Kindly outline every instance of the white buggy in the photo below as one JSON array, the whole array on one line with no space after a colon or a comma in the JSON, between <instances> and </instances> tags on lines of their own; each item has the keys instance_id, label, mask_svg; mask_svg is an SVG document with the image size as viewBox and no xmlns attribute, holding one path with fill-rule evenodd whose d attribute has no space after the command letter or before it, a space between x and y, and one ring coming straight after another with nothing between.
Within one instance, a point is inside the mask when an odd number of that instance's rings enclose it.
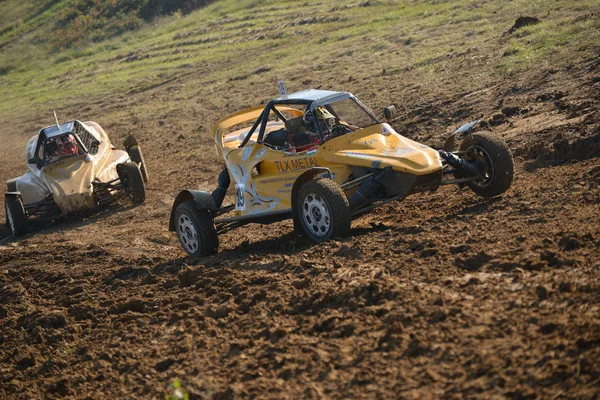
<instances>
[{"instance_id":1,"label":"white buggy","mask_svg":"<svg viewBox=\"0 0 600 400\"><path fill-rule=\"evenodd\" d=\"M90 121L84 123L76 120L45 127L36 135L29 140L26 150L27 173L21 176L8 181L5 202L7 224L15 237L27 233L31 222L45 220L78 212L91 210L115 201L127 194L135 205L145 201L145 183L148 177L142 153L136 140L131 135L125 142L126 151L116 149L111 143L107 134L97 123Z\"/></svg>"}]
</instances>

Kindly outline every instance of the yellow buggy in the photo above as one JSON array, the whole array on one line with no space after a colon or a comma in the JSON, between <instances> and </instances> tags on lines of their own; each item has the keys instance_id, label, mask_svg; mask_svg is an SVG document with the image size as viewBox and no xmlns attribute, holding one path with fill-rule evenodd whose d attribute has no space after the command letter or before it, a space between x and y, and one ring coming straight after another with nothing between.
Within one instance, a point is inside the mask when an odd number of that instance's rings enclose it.
<instances>
[{"instance_id":1,"label":"yellow buggy","mask_svg":"<svg viewBox=\"0 0 600 400\"><path fill-rule=\"evenodd\" d=\"M351 93L319 90L306 90L277 98L262 106L241 111L220 121L215 128L215 145L217 154L225 161L226 167L218 178L218 187L213 193L185 189L176 197L170 214L169 229L175 231L185 251L192 256L210 255L218 251L218 234L251 223L270 223L293 218L295 231L317 242L348 235L352 219L386 203L400 201L410 194L437 190L441 185L454 184L465 185L480 196L489 197L503 194L512 184L514 168L511 152L501 138L489 132L472 133L478 120L462 126L447 139L442 150L436 150L400 135L387 123L381 121ZM225 195L230 186L236 191L234 204L223 206ZM384 111L387 120L393 116L394 107L389 105ZM455 146L455 138L462 139L460 147Z\"/></svg>"}]
</instances>

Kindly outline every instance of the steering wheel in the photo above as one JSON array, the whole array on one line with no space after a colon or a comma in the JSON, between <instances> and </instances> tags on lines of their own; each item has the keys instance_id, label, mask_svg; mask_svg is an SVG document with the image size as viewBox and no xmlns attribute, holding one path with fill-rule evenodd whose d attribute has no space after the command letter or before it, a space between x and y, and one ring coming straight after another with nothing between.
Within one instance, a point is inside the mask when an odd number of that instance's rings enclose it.
<instances>
[{"instance_id":1,"label":"steering wheel","mask_svg":"<svg viewBox=\"0 0 600 400\"><path fill-rule=\"evenodd\" d=\"M330 138L331 137L335 137L339 136L352 132L352 130L346 126L338 123L331 130Z\"/></svg>"}]
</instances>

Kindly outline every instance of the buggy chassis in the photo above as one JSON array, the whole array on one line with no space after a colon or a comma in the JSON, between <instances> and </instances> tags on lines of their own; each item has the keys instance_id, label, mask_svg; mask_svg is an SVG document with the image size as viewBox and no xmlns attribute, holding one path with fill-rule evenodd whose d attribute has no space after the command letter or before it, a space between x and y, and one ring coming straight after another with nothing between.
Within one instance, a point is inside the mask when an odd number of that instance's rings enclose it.
<instances>
[{"instance_id":1,"label":"buggy chassis","mask_svg":"<svg viewBox=\"0 0 600 400\"><path fill-rule=\"evenodd\" d=\"M5 196L6 222L15 237L27 233L31 223L47 221L57 217L75 213L94 211L128 195L135 205L145 201L145 183L149 180L141 150L135 138L131 135L124 141L125 151L116 149L111 143L109 137L102 127L93 121L83 122L73 120L60 124L57 119L57 124L44 128L29 140L26 151L27 172L23 175L8 181Z\"/></svg>"},{"instance_id":2,"label":"buggy chassis","mask_svg":"<svg viewBox=\"0 0 600 400\"><path fill-rule=\"evenodd\" d=\"M119 178L107 182L93 181L94 207L89 210L92 212L96 211L126 196L125 190L126 188L121 182ZM51 220L62 215L61 211L56 204L50 192L43 200L36 202L24 204L24 208L27 218L31 220L31 223L43 222ZM18 192L7 192L6 195L18 195Z\"/></svg>"},{"instance_id":3,"label":"buggy chassis","mask_svg":"<svg viewBox=\"0 0 600 400\"><path fill-rule=\"evenodd\" d=\"M448 137L440 151L401 136L388 124L382 122L350 93L315 90L307 90L271 100L266 106L247 109L221 120L215 129L216 153L225 160L226 167L219 176L217 189L211 193L185 189L175 198L170 215L169 230L176 232L184 249L192 256L213 254L218 248L218 235L249 223L268 224L292 218L295 231L317 242L350 234L350 220L393 201L401 201L410 194L433 191L444 185L455 184L468 187L483 198L501 195L511 186L514 172L514 163L510 151L500 137L488 132L472 133L479 120L465 124ZM235 203L222 206L225 195L231 183L235 183ZM394 116L394 106L389 106L383 111L388 121Z\"/></svg>"},{"instance_id":4,"label":"buggy chassis","mask_svg":"<svg viewBox=\"0 0 600 400\"><path fill-rule=\"evenodd\" d=\"M467 183L480 180L482 176L478 171L467 177L444 179L443 177L451 175L460 175L461 171L465 167L460 157L470 153L470 150L454 150L454 144L455 138L464 139L472 136L473 129L480 120L476 120L462 126L447 139L443 147L444 158L442 162L443 168L439 177L440 181L437 185L417 186L413 191L386 198L371 198L368 205L364 204L351 211L352 218L358 217L374 209L395 201L402 201L407 195L429 191L433 192L440 186L457 184L462 187ZM257 223L267 225L292 218L292 208L266 215L252 216L244 216L222 217L235 209L235 204L231 204L217 208L212 195L207 192L201 191L185 190L176 199L171 213L169 226L174 228L174 212L177 205L187 201L193 200L199 209L208 210L213 218L217 233L225 233L251 223ZM332 174L329 168L317 167L308 170L297 180L301 182L319 175L331 179ZM344 191L361 186L370 178L375 176L376 172L371 172L360 177L339 185Z\"/></svg>"}]
</instances>

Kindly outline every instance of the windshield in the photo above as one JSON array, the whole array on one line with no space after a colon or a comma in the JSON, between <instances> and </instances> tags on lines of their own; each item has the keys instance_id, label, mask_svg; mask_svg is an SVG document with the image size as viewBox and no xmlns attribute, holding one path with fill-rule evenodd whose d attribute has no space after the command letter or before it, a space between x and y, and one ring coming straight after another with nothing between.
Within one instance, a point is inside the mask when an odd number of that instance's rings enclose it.
<instances>
[{"instance_id":1,"label":"windshield","mask_svg":"<svg viewBox=\"0 0 600 400\"><path fill-rule=\"evenodd\" d=\"M337 122L350 127L355 127L351 130L361 129L370 126L379 122L373 115L351 98L349 98L324 106L335 115Z\"/></svg>"},{"instance_id":2,"label":"windshield","mask_svg":"<svg viewBox=\"0 0 600 400\"><path fill-rule=\"evenodd\" d=\"M312 126L319 129L323 135L324 141L379 123L375 116L365 107L354 98L348 96L348 98L330 103L321 104L306 112L304 119L308 130Z\"/></svg>"}]
</instances>

